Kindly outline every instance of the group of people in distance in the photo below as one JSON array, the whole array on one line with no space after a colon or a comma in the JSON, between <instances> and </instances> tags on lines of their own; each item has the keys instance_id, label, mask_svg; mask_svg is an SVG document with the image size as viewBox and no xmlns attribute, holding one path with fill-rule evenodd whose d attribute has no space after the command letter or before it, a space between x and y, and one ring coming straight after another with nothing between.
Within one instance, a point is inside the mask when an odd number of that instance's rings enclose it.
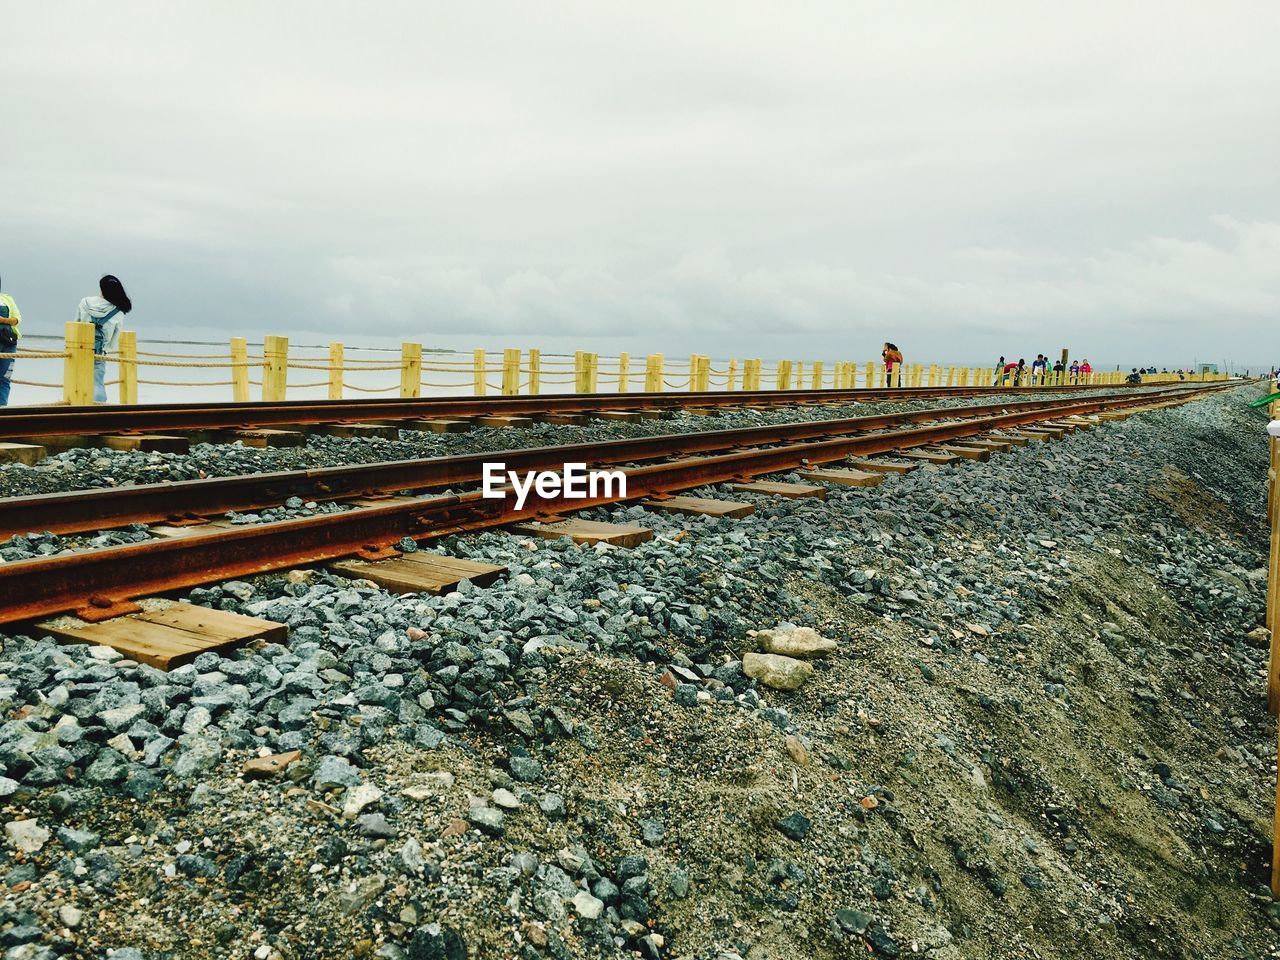
<instances>
[{"instance_id":1,"label":"group of people in distance","mask_svg":"<svg viewBox=\"0 0 1280 960\"><path fill-rule=\"evenodd\" d=\"M1046 354L1038 354L1030 367L1029 380L1025 359L1021 358L1015 362L1008 360L1004 356L1000 357L996 365L993 385L1032 385L1049 383L1052 374L1052 382L1073 384L1086 382L1094 370L1088 360L1073 360L1065 367L1060 359L1051 363Z\"/></svg>"},{"instance_id":2,"label":"group of people in distance","mask_svg":"<svg viewBox=\"0 0 1280 960\"><path fill-rule=\"evenodd\" d=\"M1025 358L1011 363L1002 355L996 364L993 385L1015 385L1048 383L1051 373L1055 382L1072 384L1086 381L1093 369L1088 360L1073 361L1065 368L1060 360L1051 364L1046 355L1038 353L1031 366L1028 380ZM891 342L884 342L882 350L882 359L885 369L885 384L890 387L895 386L895 371L897 376L897 387L902 385L903 356L897 345Z\"/></svg>"},{"instance_id":3,"label":"group of people in distance","mask_svg":"<svg viewBox=\"0 0 1280 960\"><path fill-rule=\"evenodd\" d=\"M108 350L114 350L123 324L123 316L132 310L132 304L120 280L113 275L104 275L99 282L99 293L82 299L77 307L76 321L90 323L95 325L94 400L100 403L106 402L105 375L105 359L100 359ZM14 299L0 287L0 406L6 406L9 401L14 360L4 355L16 353L20 337L21 314Z\"/></svg>"}]
</instances>

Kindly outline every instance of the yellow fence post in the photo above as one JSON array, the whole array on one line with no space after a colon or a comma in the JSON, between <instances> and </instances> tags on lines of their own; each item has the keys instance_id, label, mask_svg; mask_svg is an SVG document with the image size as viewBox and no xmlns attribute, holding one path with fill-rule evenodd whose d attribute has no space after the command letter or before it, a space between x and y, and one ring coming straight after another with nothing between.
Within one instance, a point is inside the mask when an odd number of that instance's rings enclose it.
<instances>
[{"instance_id":1,"label":"yellow fence post","mask_svg":"<svg viewBox=\"0 0 1280 960\"><path fill-rule=\"evenodd\" d=\"M231 374L233 389L233 402L249 402L249 376L247 346L246 338L233 336L230 340L230 356L232 367Z\"/></svg>"},{"instance_id":2,"label":"yellow fence post","mask_svg":"<svg viewBox=\"0 0 1280 960\"><path fill-rule=\"evenodd\" d=\"M65 323L65 350L63 387L65 403L72 405L85 405L93 403L94 324L72 322Z\"/></svg>"},{"instance_id":3,"label":"yellow fence post","mask_svg":"<svg viewBox=\"0 0 1280 960\"><path fill-rule=\"evenodd\" d=\"M737 389L737 360L731 358L728 363L727 374L726 391L732 392Z\"/></svg>"},{"instance_id":4,"label":"yellow fence post","mask_svg":"<svg viewBox=\"0 0 1280 960\"><path fill-rule=\"evenodd\" d=\"M520 372L521 350L514 348L506 348L503 354L502 394L507 396L518 395L520 387Z\"/></svg>"},{"instance_id":5,"label":"yellow fence post","mask_svg":"<svg viewBox=\"0 0 1280 960\"><path fill-rule=\"evenodd\" d=\"M662 393L662 370L663 358L662 353L652 353L645 358L644 371L644 393Z\"/></svg>"},{"instance_id":6,"label":"yellow fence post","mask_svg":"<svg viewBox=\"0 0 1280 960\"><path fill-rule=\"evenodd\" d=\"M709 356L705 355L701 355L699 361L699 390L703 392L710 391L711 387L710 376L711 378L711 360Z\"/></svg>"},{"instance_id":7,"label":"yellow fence post","mask_svg":"<svg viewBox=\"0 0 1280 960\"><path fill-rule=\"evenodd\" d=\"M121 330L119 337L119 394L121 405L138 403L137 344L136 330Z\"/></svg>"},{"instance_id":8,"label":"yellow fence post","mask_svg":"<svg viewBox=\"0 0 1280 960\"><path fill-rule=\"evenodd\" d=\"M625 393L629 391L629 364L630 358L628 352L620 352L618 362L618 393Z\"/></svg>"},{"instance_id":9,"label":"yellow fence post","mask_svg":"<svg viewBox=\"0 0 1280 960\"><path fill-rule=\"evenodd\" d=\"M538 395L540 392L540 350L531 348L528 352L529 360L529 391L530 395Z\"/></svg>"},{"instance_id":10,"label":"yellow fence post","mask_svg":"<svg viewBox=\"0 0 1280 960\"><path fill-rule=\"evenodd\" d=\"M760 388L760 373L761 359L745 359L743 365L743 380L742 387L744 391L758 391Z\"/></svg>"},{"instance_id":11,"label":"yellow fence post","mask_svg":"<svg viewBox=\"0 0 1280 960\"><path fill-rule=\"evenodd\" d=\"M574 358L574 392L580 394L586 392L585 351L575 351Z\"/></svg>"},{"instance_id":12,"label":"yellow fence post","mask_svg":"<svg viewBox=\"0 0 1280 960\"><path fill-rule=\"evenodd\" d=\"M416 398L421 396L422 376L422 344L407 342L402 342L400 398Z\"/></svg>"},{"instance_id":13,"label":"yellow fence post","mask_svg":"<svg viewBox=\"0 0 1280 960\"><path fill-rule=\"evenodd\" d=\"M484 396L487 390L486 377L486 354L484 348L474 348L473 353L473 395L478 396Z\"/></svg>"},{"instance_id":14,"label":"yellow fence post","mask_svg":"<svg viewBox=\"0 0 1280 960\"><path fill-rule=\"evenodd\" d=\"M811 381L811 389L816 390L822 389L823 385L823 361L819 360L813 362L812 366Z\"/></svg>"},{"instance_id":15,"label":"yellow fence post","mask_svg":"<svg viewBox=\"0 0 1280 960\"><path fill-rule=\"evenodd\" d=\"M587 353L585 356L586 367L586 384L588 393L598 393L598 354L594 353Z\"/></svg>"},{"instance_id":16,"label":"yellow fence post","mask_svg":"<svg viewBox=\"0 0 1280 960\"><path fill-rule=\"evenodd\" d=\"M264 402L277 402L285 400L287 392L288 337L266 336L264 340L264 358L262 398Z\"/></svg>"},{"instance_id":17,"label":"yellow fence post","mask_svg":"<svg viewBox=\"0 0 1280 960\"><path fill-rule=\"evenodd\" d=\"M663 374L664 354L651 354L647 356L646 367L645 392L654 393L663 392Z\"/></svg>"},{"instance_id":18,"label":"yellow fence post","mask_svg":"<svg viewBox=\"0 0 1280 960\"><path fill-rule=\"evenodd\" d=\"M789 390L791 383L791 360L779 360L777 364L776 373L776 389L781 390Z\"/></svg>"},{"instance_id":19,"label":"yellow fence post","mask_svg":"<svg viewBox=\"0 0 1280 960\"><path fill-rule=\"evenodd\" d=\"M700 363L700 355L696 354L691 354L689 361L689 379L688 390L695 393L698 389Z\"/></svg>"},{"instance_id":20,"label":"yellow fence post","mask_svg":"<svg viewBox=\"0 0 1280 960\"><path fill-rule=\"evenodd\" d=\"M344 398L345 382L345 345L340 342L331 342L329 346L328 398L334 400L340 400Z\"/></svg>"}]
</instances>

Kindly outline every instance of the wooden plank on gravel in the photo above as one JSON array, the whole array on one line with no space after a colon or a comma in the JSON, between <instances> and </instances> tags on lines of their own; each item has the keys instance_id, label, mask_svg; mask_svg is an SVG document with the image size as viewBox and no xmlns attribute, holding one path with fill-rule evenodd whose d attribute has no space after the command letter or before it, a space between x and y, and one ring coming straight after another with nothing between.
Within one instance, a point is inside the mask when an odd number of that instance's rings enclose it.
<instances>
[{"instance_id":1,"label":"wooden plank on gravel","mask_svg":"<svg viewBox=\"0 0 1280 960\"><path fill-rule=\"evenodd\" d=\"M245 447L260 448L287 448L302 447L306 445L306 434L301 431L266 428L257 428L253 429L239 429L216 434L216 441L224 443L241 442Z\"/></svg>"},{"instance_id":2,"label":"wooden plank on gravel","mask_svg":"<svg viewBox=\"0 0 1280 960\"><path fill-rule=\"evenodd\" d=\"M1056 440L1064 437L1067 432L1065 428L1055 427L1043 425L1021 427L1021 431L1025 434L1046 436Z\"/></svg>"},{"instance_id":3,"label":"wooden plank on gravel","mask_svg":"<svg viewBox=\"0 0 1280 960\"><path fill-rule=\"evenodd\" d=\"M399 593L427 593L438 595L453 592L463 580L469 580L477 586L487 586L507 574L507 567L460 558L450 557L428 552L416 552L381 561L342 560L329 564L329 569L344 576L369 580L384 589Z\"/></svg>"},{"instance_id":4,"label":"wooden plank on gravel","mask_svg":"<svg viewBox=\"0 0 1280 960\"><path fill-rule=\"evenodd\" d=\"M47 457L47 449L43 445L8 442L0 442L0 462L11 463L21 463L27 465L31 465L42 460Z\"/></svg>"},{"instance_id":5,"label":"wooden plank on gravel","mask_svg":"<svg viewBox=\"0 0 1280 960\"><path fill-rule=\"evenodd\" d=\"M730 489L736 492L752 493L796 499L803 498L813 498L826 500L827 494L826 488L819 485L769 481L751 481L730 484Z\"/></svg>"},{"instance_id":6,"label":"wooden plank on gravel","mask_svg":"<svg viewBox=\"0 0 1280 960\"><path fill-rule=\"evenodd\" d=\"M169 538L185 536L217 530L235 529L241 526L224 519L220 519L202 523L166 523L154 524L149 527L149 531L154 537Z\"/></svg>"},{"instance_id":7,"label":"wooden plank on gravel","mask_svg":"<svg viewBox=\"0 0 1280 960\"><path fill-rule=\"evenodd\" d=\"M101 438L104 446L110 449L121 451L155 452L184 454L189 452L190 444L189 438L182 436L147 434L126 434L124 435L105 435Z\"/></svg>"},{"instance_id":8,"label":"wooden plank on gravel","mask_svg":"<svg viewBox=\"0 0 1280 960\"><path fill-rule=\"evenodd\" d=\"M236 645L252 640L261 639L267 642L281 642L288 638L288 625L260 618L179 602L160 609L128 615L127 619L165 626L187 632L197 640L206 639L220 643L232 643Z\"/></svg>"},{"instance_id":9,"label":"wooden plank on gravel","mask_svg":"<svg viewBox=\"0 0 1280 960\"><path fill-rule=\"evenodd\" d=\"M958 444L938 445L937 449L966 459L985 462L991 458L992 450Z\"/></svg>"},{"instance_id":10,"label":"wooden plank on gravel","mask_svg":"<svg viewBox=\"0 0 1280 960\"><path fill-rule=\"evenodd\" d=\"M1007 438L1016 440L1021 440L1027 443L1034 441L1039 442L1044 442L1055 438L1052 435L1040 432L1018 431L1019 432L1011 432L1001 435Z\"/></svg>"},{"instance_id":11,"label":"wooden plank on gravel","mask_svg":"<svg viewBox=\"0 0 1280 960\"><path fill-rule=\"evenodd\" d=\"M991 439L997 439L1015 446L1026 446L1030 444L1033 438L1016 433L1006 432L991 435Z\"/></svg>"},{"instance_id":12,"label":"wooden plank on gravel","mask_svg":"<svg viewBox=\"0 0 1280 960\"><path fill-rule=\"evenodd\" d=\"M495 428L526 428L532 426L533 421L530 417L522 416L496 416L476 416L473 421L477 426Z\"/></svg>"},{"instance_id":13,"label":"wooden plank on gravel","mask_svg":"<svg viewBox=\"0 0 1280 960\"><path fill-rule=\"evenodd\" d=\"M1009 449L1013 445L1013 441L996 437L988 438L972 438L964 441L964 445L966 446L992 450L994 452L1003 452Z\"/></svg>"},{"instance_id":14,"label":"wooden plank on gravel","mask_svg":"<svg viewBox=\"0 0 1280 960\"><path fill-rule=\"evenodd\" d=\"M398 422L400 429L421 432L446 433L466 432L472 429L471 420L457 419L435 418L437 419L417 419Z\"/></svg>"},{"instance_id":15,"label":"wooden plank on gravel","mask_svg":"<svg viewBox=\"0 0 1280 960\"><path fill-rule=\"evenodd\" d=\"M175 603L158 609L136 613L97 623L88 623L73 617L62 617L39 624L38 628L63 643L85 643L112 647L130 659L166 670L188 663L204 652L222 653L255 640L279 642L287 638L288 626L279 623L184 603Z\"/></svg>"},{"instance_id":16,"label":"wooden plank on gravel","mask_svg":"<svg viewBox=\"0 0 1280 960\"><path fill-rule=\"evenodd\" d=\"M604 421L625 422L636 422L641 420L641 415L638 411L618 410L604 410L593 414L596 418Z\"/></svg>"},{"instance_id":17,"label":"wooden plank on gravel","mask_svg":"<svg viewBox=\"0 0 1280 960\"><path fill-rule=\"evenodd\" d=\"M357 497L343 502L350 505L361 507L376 507L407 503L421 498L410 496L393 495L382 497Z\"/></svg>"},{"instance_id":18,"label":"wooden plank on gravel","mask_svg":"<svg viewBox=\"0 0 1280 960\"><path fill-rule=\"evenodd\" d=\"M653 538L653 530L636 524L619 524L577 519L568 519L544 523L536 522L523 522L512 525L509 529L514 533L552 539L568 536L576 543L589 545L601 542L619 547L633 547Z\"/></svg>"},{"instance_id":19,"label":"wooden plank on gravel","mask_svg":"<svg viewBox=\"0 0 1280 960\"><path fill-rule=\"evenodd\" d=\"M798 475L804 479L854 487L873 487L881 485L884 480L884 474L874 473L858 470L834 468L822 468L796 471Z\"/></svg>"},{"instance_id":20,"label":"wooden plank on gravel","mask_svg":"<svg viewBox=\"0 0 1280 960\"><path fill-rule=\"evenodd\" d=\"M754 506L749 503L685 496L672 496L661 500L647 499L641 501L640 505L648 509L688 515L737 518L754 514Z\"/></svg>"},{"instance_id":21,"label":"wooden plank on gravel","mask_svg":"<svg viewBox=\"0 0 1280 960\"><path fill-rule=\"evenodd\" d=\"M530 415L535 422L540 422L561 425L583 425L588 423L590 418L587 414L573 413L535 413Z\"/></svg>"},{"instance_id":22,"label":"wooden plank on gravel","mask_svg":"<svg viewBox=\"0 0 1280 960\"><path fill-rule=\"evenodd\" d=\"M957 455L941 453L934 449L928 450L904 450L897 452L895 456L937 465L955 464L960 459Z\"/></svg>"},{"instance_id":23,"label":"wooden plank on gravel","mask_svg":"<svg viewBox=\"0 0 1280 960\"><path fill-rule=\"evenodd\" d=\"M850 465L856 469L882 473L899 474L909 473L919 468L919 463L903 463L890 460L877 460L868 459L864 460L849 460Z\"/></svg>"}]
</instances>

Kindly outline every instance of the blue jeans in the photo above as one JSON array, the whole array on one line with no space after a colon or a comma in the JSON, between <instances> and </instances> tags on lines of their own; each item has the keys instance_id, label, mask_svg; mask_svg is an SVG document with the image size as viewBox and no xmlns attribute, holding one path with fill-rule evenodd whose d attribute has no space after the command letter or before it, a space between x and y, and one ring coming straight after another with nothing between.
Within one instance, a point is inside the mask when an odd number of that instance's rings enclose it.
<instances>
[{"instance_id":1,"label":"blue jeans","mask_svg":"<svg viewBox=\"0 0 1280 960\"><path fill-rule=\"evenodd\" d=\"M94 401L100 403L107 403L107 396L104 382L105 378L105 360L94 360ZM94 354L100 356L105 354L105 345L102 334L102 326L98 325L95 330Z\"/></svg>"},{"instance_id":2,"label":"blue jeans","mask_svg":"<svg viewBox=\"0 0 1280 960\"><path fill-rule=\"evenodd\" d=\"M107 395L104 382L105 378L105 361L99 360L95 360L94 365L94 402L103 403L107 402Z\"/></svg>"},{"instance_id":3,"label":"blue jeans","mask_svg":"<svg viewBox=\"0 0 1280 960\"><path fill-rule=\"evenodd\" d=\"M7 406L10 393L12 368L15 361L11 359L0 360L0 407ZM17 348L16 343L13 347L0 346L0 354L16 352Z\"/></svg>"}]
</instances>

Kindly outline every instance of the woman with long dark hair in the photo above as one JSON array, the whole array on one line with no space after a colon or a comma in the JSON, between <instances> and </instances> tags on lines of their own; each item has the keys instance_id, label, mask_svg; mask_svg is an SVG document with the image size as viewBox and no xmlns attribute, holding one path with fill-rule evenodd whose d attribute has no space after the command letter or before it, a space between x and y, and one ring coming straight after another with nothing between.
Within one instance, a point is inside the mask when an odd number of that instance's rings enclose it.
<instances>
[{"instance_id":1,"label":"woman with long dark hair","mask_svg":"<svg viewBox=\"0 0 1280 960\"><path fill-rule=\"evenodd\" d=\"M107 351L115 348L119 332L123 325L123 316L131 311L132 304L119 279L111 274L100 278L98 296L90 296L81 300L78 308L77 321L95 324L95 356L103 356ZM104 404L107 400L105 386L105 360L94 359L94 401Z\"/></svg>"}]
</instances>

